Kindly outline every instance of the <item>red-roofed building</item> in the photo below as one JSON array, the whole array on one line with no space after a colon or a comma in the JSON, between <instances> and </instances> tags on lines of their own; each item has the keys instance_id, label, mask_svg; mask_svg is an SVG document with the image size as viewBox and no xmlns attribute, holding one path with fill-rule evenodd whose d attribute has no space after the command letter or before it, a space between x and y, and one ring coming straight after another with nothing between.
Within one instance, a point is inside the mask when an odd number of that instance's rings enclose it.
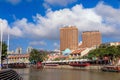
<instances>
[{"instance_id":1,"label":"red-roofed building","mask_svg":"<svg viewBox=\"0 0 120 80\"><path fill-rule=\"evenodd\" d=\"M29 58L29 54L12 54L8 55L8 63L30 63ZM2 63L7 64L7 60L6 60Z\"/></svg>"},{"instance_id":2,"label":"red-roofed building","mask_svg":"<svg viewBox=\"0 0 120 80\"><path fill-rule=\"evenodd\" d=\"M49 61L55 60L54 59L59 57L59 54L49 54L48 56L47 54L48 60Z\"/></svg>"},{"instance_id":3,"label":"red-roofed building","mask_svg":"<svg viewBox=\"0 0 120 80\"><path fill-rule=\"evenodd\" d=\"M110 44L109 42L110 46L116 46L120 45L120 42L110 42Z\"/></svg>"},{"instance_id":4,"label":"red-roofed building","mask_svg":"<svg viewBox=\"0 0 120 80\"><path fill-rule=\"evenodd\" d=\"M77 59L82 57L88 54L88 52L92 49L94 48L81 48L77 50L75 50L71 53L69 58L73 59Z\"/></svg>"},{"instance_id":5,"label":"red-roofed building","mask_svg":"<svg viewBox=\"0 0 120 80\"><path fill-rule=\"evenodd\" d=\"M85 50L85 48L82 48L78 50L74 50L70 55L70 58L75 59L80 58L81 54L81 52Z\"/></svg>"}]
</instances>

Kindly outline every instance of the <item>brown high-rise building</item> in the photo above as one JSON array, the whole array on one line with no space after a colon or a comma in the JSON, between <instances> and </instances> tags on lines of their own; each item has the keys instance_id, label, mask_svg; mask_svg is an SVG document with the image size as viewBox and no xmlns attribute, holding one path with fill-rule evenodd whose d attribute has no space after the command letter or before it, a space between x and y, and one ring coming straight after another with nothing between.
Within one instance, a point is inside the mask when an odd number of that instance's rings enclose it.
<instances>
[{"instance_id":1,"label":"brown high-rise building","mask_svg":"<svg viewBox=\"0 0 120 80\"><path fill-rule=\"evenodd\" d=\"M83 32L82 35L82 47L89 47L87 48L92 47L99 46L101 43L101 33L98 31L85 31L87 32Z\"/></svg>"},{"instance_id":2,"label":"brown high-rise building","mask_svg":"<svg viewBox=\"0 0 120 80\"><path fill-rule=\"evenodd\" d=\"M60 50L62 51L66 49L67 48L71 49L69 50L74 50L78 48L78 29L76 27L72 26L70 27L66 27L60 28Z\"/></svg>"}]
</instances>

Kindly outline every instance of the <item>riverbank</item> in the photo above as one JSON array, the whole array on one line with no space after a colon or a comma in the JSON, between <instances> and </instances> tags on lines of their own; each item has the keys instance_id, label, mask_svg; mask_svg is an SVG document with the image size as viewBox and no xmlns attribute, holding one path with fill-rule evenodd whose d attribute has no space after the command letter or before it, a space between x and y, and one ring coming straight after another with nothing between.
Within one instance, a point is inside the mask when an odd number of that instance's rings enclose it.
<instances>
[{"instance_id":1,"label":"riverbank","mask_svg":"<svg viewBox=\"0 0 120 80\"><path fill-rule=\"evenodd\" d=\"M84 67L75 67L68 65L59 65L57 66L44 66L45 70L46 68L49 69L53 69L51 68L56 69L86 69L90 70L94 69L98 70L102 68L104 66L102 65L92 65Z\"/></svg>"}]
</instances>

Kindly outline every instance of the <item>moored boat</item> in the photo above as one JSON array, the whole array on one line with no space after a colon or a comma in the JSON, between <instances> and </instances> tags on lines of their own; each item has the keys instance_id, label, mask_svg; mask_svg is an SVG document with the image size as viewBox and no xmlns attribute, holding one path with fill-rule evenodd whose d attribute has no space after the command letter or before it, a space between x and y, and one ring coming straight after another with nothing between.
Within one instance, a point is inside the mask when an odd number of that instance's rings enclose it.
<instances>
[{"instance_id":1,"label":"moored boat","mask_svg":"<svg viewBox=\"0 0 120 80\"><path fill-rule=\"evenodd\" d=\"M77 67L85 67L90 65L90 63L71 63L68 65L72 66Z\"/></svg>"},{"instance_id":2,"label":"moored boat","mask_svg":"<svg viewBox=\"0 0 120 80\"><path fill-rule=\"evenodd\" d=\"M105 67L101 68L102 71L113 72L120 72L120 66L103 66Z\"/></svg>"},{"instance_id":3,"label":"moored boat","mask_svg":"<svg viewBox=\"0 0 120 80\"><path fill-rule=\"evenodd\" d=\"M27 68L27 64L23 63L12 63L4 65L4 68L8 68L6 67L11 68Z\"/></svg>"},{"instance_id":4,"label":"moored boat","mask_svg":"<svg viewBox=\"0 0 120 80\"><path fill-rule=\"evenodd\" d=\"M41 62L37 62L36 67L38 69L44 68L43 67Z\"/></svg>"}]
</instances>

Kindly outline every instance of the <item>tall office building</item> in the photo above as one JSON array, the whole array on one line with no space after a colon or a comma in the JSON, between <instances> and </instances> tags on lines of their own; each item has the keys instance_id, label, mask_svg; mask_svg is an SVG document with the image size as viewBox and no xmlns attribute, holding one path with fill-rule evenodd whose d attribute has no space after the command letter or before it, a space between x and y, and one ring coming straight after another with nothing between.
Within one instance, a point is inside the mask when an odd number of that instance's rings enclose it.
<instances>
[{"instance_id":1,"label":"tall office building","mask_svg":"<svg viewBox=\"0 0 120 80\"><path fill-rule=\"evenodd\" d=\"M18 54L22 54L22 47L21 49L20 47L16 49L15 53Z\"/></svg>"},{"instance_id":2,"label":"tall office building","mask_svg":"<svg viewBox=\"0 0 120 80\"><path fill-rule=\"evenodd\" d=\"M62 51L66 49L67 48L71 49L69 50L74 50L78 48L78 29L74 26L69 26L71 27L66 27L60 28L60 51Z\"/></svg>"},{"instance_id":3,"label":"tall office building","mask_svg":"<svg viewBox=\"0 0 120 80\"><path fill-rule=\"evenodd\" d=\"M85 31L87 32L83 32L82 35L82 47L89 47L87 48L98 46L101 44L101 33L98 31Z\"/></svg>"},{"instance_id":4,"label":"tall office building","mask_svg":"<svg viewBox=\"0 0 120 80\"><path fill-rule=\"evenodd\" d=\"M32 47L28 47L27 49L27 53L30 53L31 52L33 48Z\"/></svg>"}]
</instances>

